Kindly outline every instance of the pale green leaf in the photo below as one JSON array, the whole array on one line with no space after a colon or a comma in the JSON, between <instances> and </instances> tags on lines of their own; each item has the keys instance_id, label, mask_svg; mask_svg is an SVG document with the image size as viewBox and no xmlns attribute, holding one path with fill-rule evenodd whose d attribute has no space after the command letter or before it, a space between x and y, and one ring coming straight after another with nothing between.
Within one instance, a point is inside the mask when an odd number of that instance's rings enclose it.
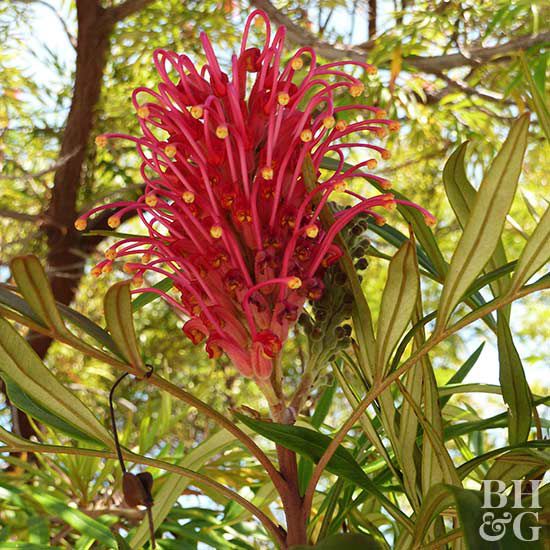
<instances>
[{"instance_id":1,"label":"pale green leaf","mask_svg":"<svg viewBox=\"0 0 550 550\"><path fill-rule=\"evenodd\" d=\"M491 167L485 176L478 192L463 234L455 250L445 281L439 309L438 322L440 329L446 325L454 309L468 288L489 261L497 246L516 190L526 147L529 121L528 116L523 116L516 121L500 151L494 160Z\"/></svg>"},{"instance_id":2,"label":"pale green leaf","mask_svg":"<svg viewBox=\"0 0 550 550\"><path fill-rule=\"evenodd\" d=\"M548 207L537 226L530 237L522 252L512 280L512 288L516 290L526 283L533 275L547 263L550 258L550 207Z\"/></svg>"},{"instance_id":3,"label":"pale green leaf","mask_svg":"<svg viewBox=\"0 0 550 550\"><path fill-rule=\"evenodd\" d=\"M415 243L411 240L403 244L390 262L387 280L383 293L377 330L376 345L376 366L378 372L385 372L387 364L393 352L411 319L414 309L419 290L419 276L417 267L416 248Z\"/></svg>"},{"instance_id":4,"label":"pale green leaf","mask_svg":"<svg viewBox=\"0 0 550 550\"><path fill-rule=\"evenodd\" d=\"M23 388L27 396L41 405L45 408L93 439L111 446L112 440L110 434L81 401L61 384L43 363L31 347L8 322L0 317L0 371L16 383L19 387Z\"/></svg>"},{"instance_id":5,"label":"pale green leaf","mask_svg":"<svg viewBox=\"0 0 550 550\"><path fill-rule=\"evenodd\" d=\"M113 285L107 292L104 299L104 311L107 327L114 341L127 361L138 371L144 373L148 370L144 364L139 350L133 322L131 296L129 288L130 283L126 281Z\"/></svg>"}]
</instances>

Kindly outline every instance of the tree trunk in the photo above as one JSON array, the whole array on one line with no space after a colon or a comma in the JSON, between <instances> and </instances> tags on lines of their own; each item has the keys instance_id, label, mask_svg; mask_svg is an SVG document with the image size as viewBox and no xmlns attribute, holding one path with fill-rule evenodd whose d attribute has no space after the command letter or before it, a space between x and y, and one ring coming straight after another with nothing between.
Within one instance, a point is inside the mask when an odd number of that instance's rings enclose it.
<instances>
[{"instance_id":1,"label":"tree trunk","mask_svg":"<svg viewBox=\"0 0 550 550\"><path fill-rule=\"evenodd\" d=\"M73 224L77 215L77 200L86 154L87 146L90 141L96 107L100 98L101 86L109 49L109 37L116 21L94 0L77 0L78 36L75 81L71 105L62 140L59 158L69 157L66 163L59 167L54 176L54 183L43 227L47 240L48 250L46 259L50 281L55 299L61 303L68 305L72 302L82 276L86 257L101 239L84 239L76 231ZM13 420L14 430L23 437L28 438L35 433L24 413L16 410ZM51 343L51 338L38 334L31 334L29 341L39 357L44 358Z\"/></svg>"}]
</instances>

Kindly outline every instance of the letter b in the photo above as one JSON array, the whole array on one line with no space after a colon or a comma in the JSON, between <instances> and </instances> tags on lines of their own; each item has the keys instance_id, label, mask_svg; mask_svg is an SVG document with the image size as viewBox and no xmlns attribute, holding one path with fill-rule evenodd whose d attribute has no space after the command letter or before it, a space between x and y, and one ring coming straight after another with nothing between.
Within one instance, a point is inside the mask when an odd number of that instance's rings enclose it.
<instances>
[{"instance_id":1,"label":"letter b","mask_svg":"<svg viewBox=\"0 0 550 550\"><path fill-rule=\"evenodd\" d=\"M484 496L482 508L486 509L501 508L505 506L507 502L507 497L504 493L506 488L506 484L501 480L482 480L483 488L483 494ZM492 497L493 495L497 497L498 501L496 505L492 503ZM492 484L496 484L496 489L492 491Z\"/></svg>"}]
</instances>

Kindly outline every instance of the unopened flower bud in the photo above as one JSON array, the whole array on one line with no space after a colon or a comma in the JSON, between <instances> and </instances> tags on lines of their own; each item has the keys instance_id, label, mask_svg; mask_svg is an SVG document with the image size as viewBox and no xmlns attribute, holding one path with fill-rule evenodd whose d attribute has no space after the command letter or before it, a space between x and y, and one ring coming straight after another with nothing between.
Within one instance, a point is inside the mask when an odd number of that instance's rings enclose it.
<instances>
[{"instance_id":1,"label":"unopened flower bud","mask_svg":"<svg viewBox=\"0 0 550 550\"><path fill-rule=\"evenodd\" d=\"M365 88L363 84L361 83L357 83L353 85L352 85L349 90L352 97L358 97L362 94L363 94Z\"/></svg>"},{"instance_id":2,"label":"unopened flower bud","mask_svg":"<svg viewBox=\"0 0 550 550\"><path fill-rule=\"evenodd\" d=\"M168 156L169 158L173 158L175 157L177 153L177 149L175 145L173 144L169 144L165 147L164 151L167 157Z\"/></svg>"},{"instance_id":3,"label":"unopened flower bud","mask_svg":"<svg viewBox=\"0 0 550 550\"><path fill-rule=\"evenodd\" d=\"M271 167L265 166L267 167L262 168L261 173L262 178L265 180L272 180L273 178L273 170Z\"/></svg>"},{"instance_id":4,"label":"unopened flower bud","mask_svg":"<svg viewBox=\"0 0 550 550\"><path fill-rule=\"evenodd\" d=\"M149 117L150 113L149 109L145 106L144 106L137 108L137 113L138 117L145 119Z\"/></svg>"},{"instance_id":5,"label":"unopened flower bud","mask_svg":"<svg viewBox=\"0 0 550 550\"><path fill-rule=\"evenodd\" d=\"M330 129L334 127L336 123L336 121L334 117L332 116L326 116L323 120L323 125L326 129Z\"/></svg>"},{"instance_id":6,"label":"unopened flower bud","mask_svg":"<svg viewBox=\"0 0 550 550\"><path fill-rule=\"evenodd\" d=\"M228 128L225 125L221 125L217 127L215 132L217 137L220 139L225 139L229 134Z\"/></svg>"},{"instance_id":7,"label":"unopened flower bud","mask_svg":"<svg viewBox=\"0 0 550 550\"><path fill-rule=\"evenodd\" d=\"M145 196L145 203L150 207L154 207L157 205L158 201L158 199L156 195L152 193Z\"/></svg>"},{"instance_id":8,"label":"unopened flower bud","mask_svg":"<svg viewBox=\"0 0 550 550\"><path fill-rule=\"evenodd\" d=\"M222 237L223 231L222 227L218 225L213 225L210 229L210 234L213 238L218 239Z\"/></svg>"},{"instance_id":9,"label":"unopened flower bud","mask_svg":"<svg viewBox=\"0 0 550 550\"><path fill-rule=\"evenodd\" d=\"M98 135L95 139L95 143L98 148L104 148L107 144L108 140L106 136L102 135Z\"/></svg>"},{"instance_id":10,"label":"unopened flower bud","mask_svg":"<svg viewBox=\"0 0 550 550\"><path fill-rule=\"evenodd\" d=\"M288 105L290 98L289 94L285 92L279 92L277 96L277 100L279 104L279 105L284 106Z\"/></svg>"},{"instance_id":11,"label":"unopened flower bud","mask_svg":"<svg viewBox=\"0 0 550 550\"><path fill-rule=\"evenodd\" d=\"M79 218L74 222L74 226L78 231L82 231L86 229L87 225L87 220L83 218Z\"/></svg>"},{"instance_id":12,"label":"unopened flower bud","mask_svg":"<svg viewBox=\"0 0 550 550\"><path fill-rule=\"evenodd\" d=\"M313 134L311 130L307 129L306 129L301 132L300 137L301 141L306 142L310 142L313 138Z\"/></svg>"},{"instance_id":13,"label":"unopened flower bud","mask_svg":"<svg viewBox=\"0 0 550 550\"><path fill-rule=\"evenodd\" d=\"M195 105L190 108L190 112L192 117L196 119L200 119L203 115L203 108L199 105Z\"/></svg>"},{"instance_id":14,"label":"unopened flower bud","mask_svg":"<svg viewBox=\"0 0 550 550\"><path fill-rule=\"evenodd\" d=\"M194 202L195 200L195 194L190 191L184 191L182 194L182 199L186 204L190 204Z\"/></svg>"},{"instance_id":15,"label":"unopened flower bud","mask_svg":"<svg viewBox=\"0 0 550 550\"><path fill-rule=\"evenodd\" d=\"M302 69L303 65L303 60L299 57L295 57L297 58L292 59L291 64L292 69L296 71Z\"/></svg>"},{"instance_id":16,"label":"unopened flower bud","mask_svg":"<svg viewBox=\"0 0 550 550\"><path fill-rule=\"evenodd\" d=\"M319 232L319 227L313 224L308 226L307 227L305 231L305 232L308 237L313 239L317 237Z\"/></svg>"},{"instance_id":17,"label":"unopened flower bud","mask_svg":"<svg viewBox=\"0 0 550 550\"><path fill-rule=\"evenodd\" d=\"M300 278L298 277L292 277L287 283L288 288L294 290L298 289L302 286L302 282Z\"/></svg>"}]
</instances>

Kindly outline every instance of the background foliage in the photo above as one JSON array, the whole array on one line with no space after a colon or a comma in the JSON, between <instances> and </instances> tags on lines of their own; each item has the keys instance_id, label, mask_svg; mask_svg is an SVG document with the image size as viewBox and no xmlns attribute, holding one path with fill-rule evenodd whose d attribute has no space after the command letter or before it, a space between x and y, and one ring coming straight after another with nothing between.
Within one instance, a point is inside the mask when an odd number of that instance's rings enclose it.
<instances>
[{"instance_id":1,"label":"background foliage","mask_svg":"<svg viewBox=\"0 0 550 550\"><path fill-rule=\"evenodd\" d=\"M117 276L97 280L88 273L109 241L103 235L81 238L71 230L76 214L106 199L139 192L140 184L136 154L120 145L97 151L92 138L104 131L137 130L128 95L139 85L155 85L150 52L160 46L199 56L198 28L207 30L219 51L235 46L244 17L253 6L265 9L276 22L288 25L290 43L313 43L324 58L366 57L381 69L366 93L370 103L381 105L403 126L391 143L392 157L381 169L408 198L428 207L439 220L433 232L443 262L450 261L468 217L453 200L453 185L464 188L466 177L477 190L514 121L521 113L532 112L521 176L501 238L508 262L519 257L546 210L548 156L546 95L548 8L543 2L400 1L253 2L251 6L235 2L197 2L130 0L123 2L11 1L0 6L0 262L0 280L13 284L10 259L34 252L45 264L56 299L104 325L102 298ZM400 508L419 525L423 510L448 508L462 494L429 492L437 481L474 490L482 478L538 477L546 461L535 443L510 452L502 448L547 436L543 375L548 304L545 294L532 294L515 304L509 322L514 337L507 354L501 349L509 331L505 320L479 321L442 341L413 373L371 408L345 443L372 483L390 499L383 508L369 485L365 492L353 491L342 474L335 483L321 483L311 527L313 539L344 530L372 533L383 547L406 547ZM28 541L29 547L110 547L113 532L145 542L141 512L124 507L118 487L120 474L114 461L92 456L25 454L4 456L4 470L0 475L0 542ZM131 451L187 466L235 489L282 522L264 471L197 409L155 388L129 382L120 391L118 405L124 445ZM227 416L233 408L246 406L264 413L258 390L222 360L215 364L181 337L181 322L159 300L141 309L135 319L140 351L157 372ZM171 535L162 546L193 548L199 541L212 547L270 547L266 534L238 504L198 481L171 487L161 475L157 491L183 495L170 509L162 529ZM104 425L107 421L107 395L118 372L103 361L32 332L27 339L59 381L75 393ZM302 422L331 435L346 419L372 383L352 349L325 368L307 401ZM388 306L383 304L389 259L396 253L396 245L381 231L368 235L372 242L361 283L376 322ZM10 406L4 394L0 399L0 426L25 439L38 432L40 440L52 445L68 443L67 433L39 425ZM526 388L522 382L502 380L507 365L515 378L524 371L537 407L517 405L528 422L513 427L500 394L510 386ZM421 275L421 298L411 311L412 323L438 308L445 267L436 266L432 277ZM301 371L308 338L302 331L291 342L285 365L291 381ZM467 140L466 173L448 168L444 183L443 167L453 151ZM425 530L431 541L459 526L453 512ZM441 449L427 436L426 417L448 449ZM300 472L307 481L315 456L301 458ZM474 462L495 448L508 459ZM425 471L428 452L445 462ZM417 332L404 357L424 344ZM455 314L458 319L470 311L471 303L462 303ZM480 296L489 302L492 290L484 286ZM406 220L394 224L408 236ZM77 47L86 63L75 65ZM398 406L398 420L385 416ZM454 392L449 383L464 383L459 392ZM439 254L426 249L433 265ZM424 250L430 241L417 236ZM33 450L19 442L13 448Z\"/></svg>"}]
</instances>

